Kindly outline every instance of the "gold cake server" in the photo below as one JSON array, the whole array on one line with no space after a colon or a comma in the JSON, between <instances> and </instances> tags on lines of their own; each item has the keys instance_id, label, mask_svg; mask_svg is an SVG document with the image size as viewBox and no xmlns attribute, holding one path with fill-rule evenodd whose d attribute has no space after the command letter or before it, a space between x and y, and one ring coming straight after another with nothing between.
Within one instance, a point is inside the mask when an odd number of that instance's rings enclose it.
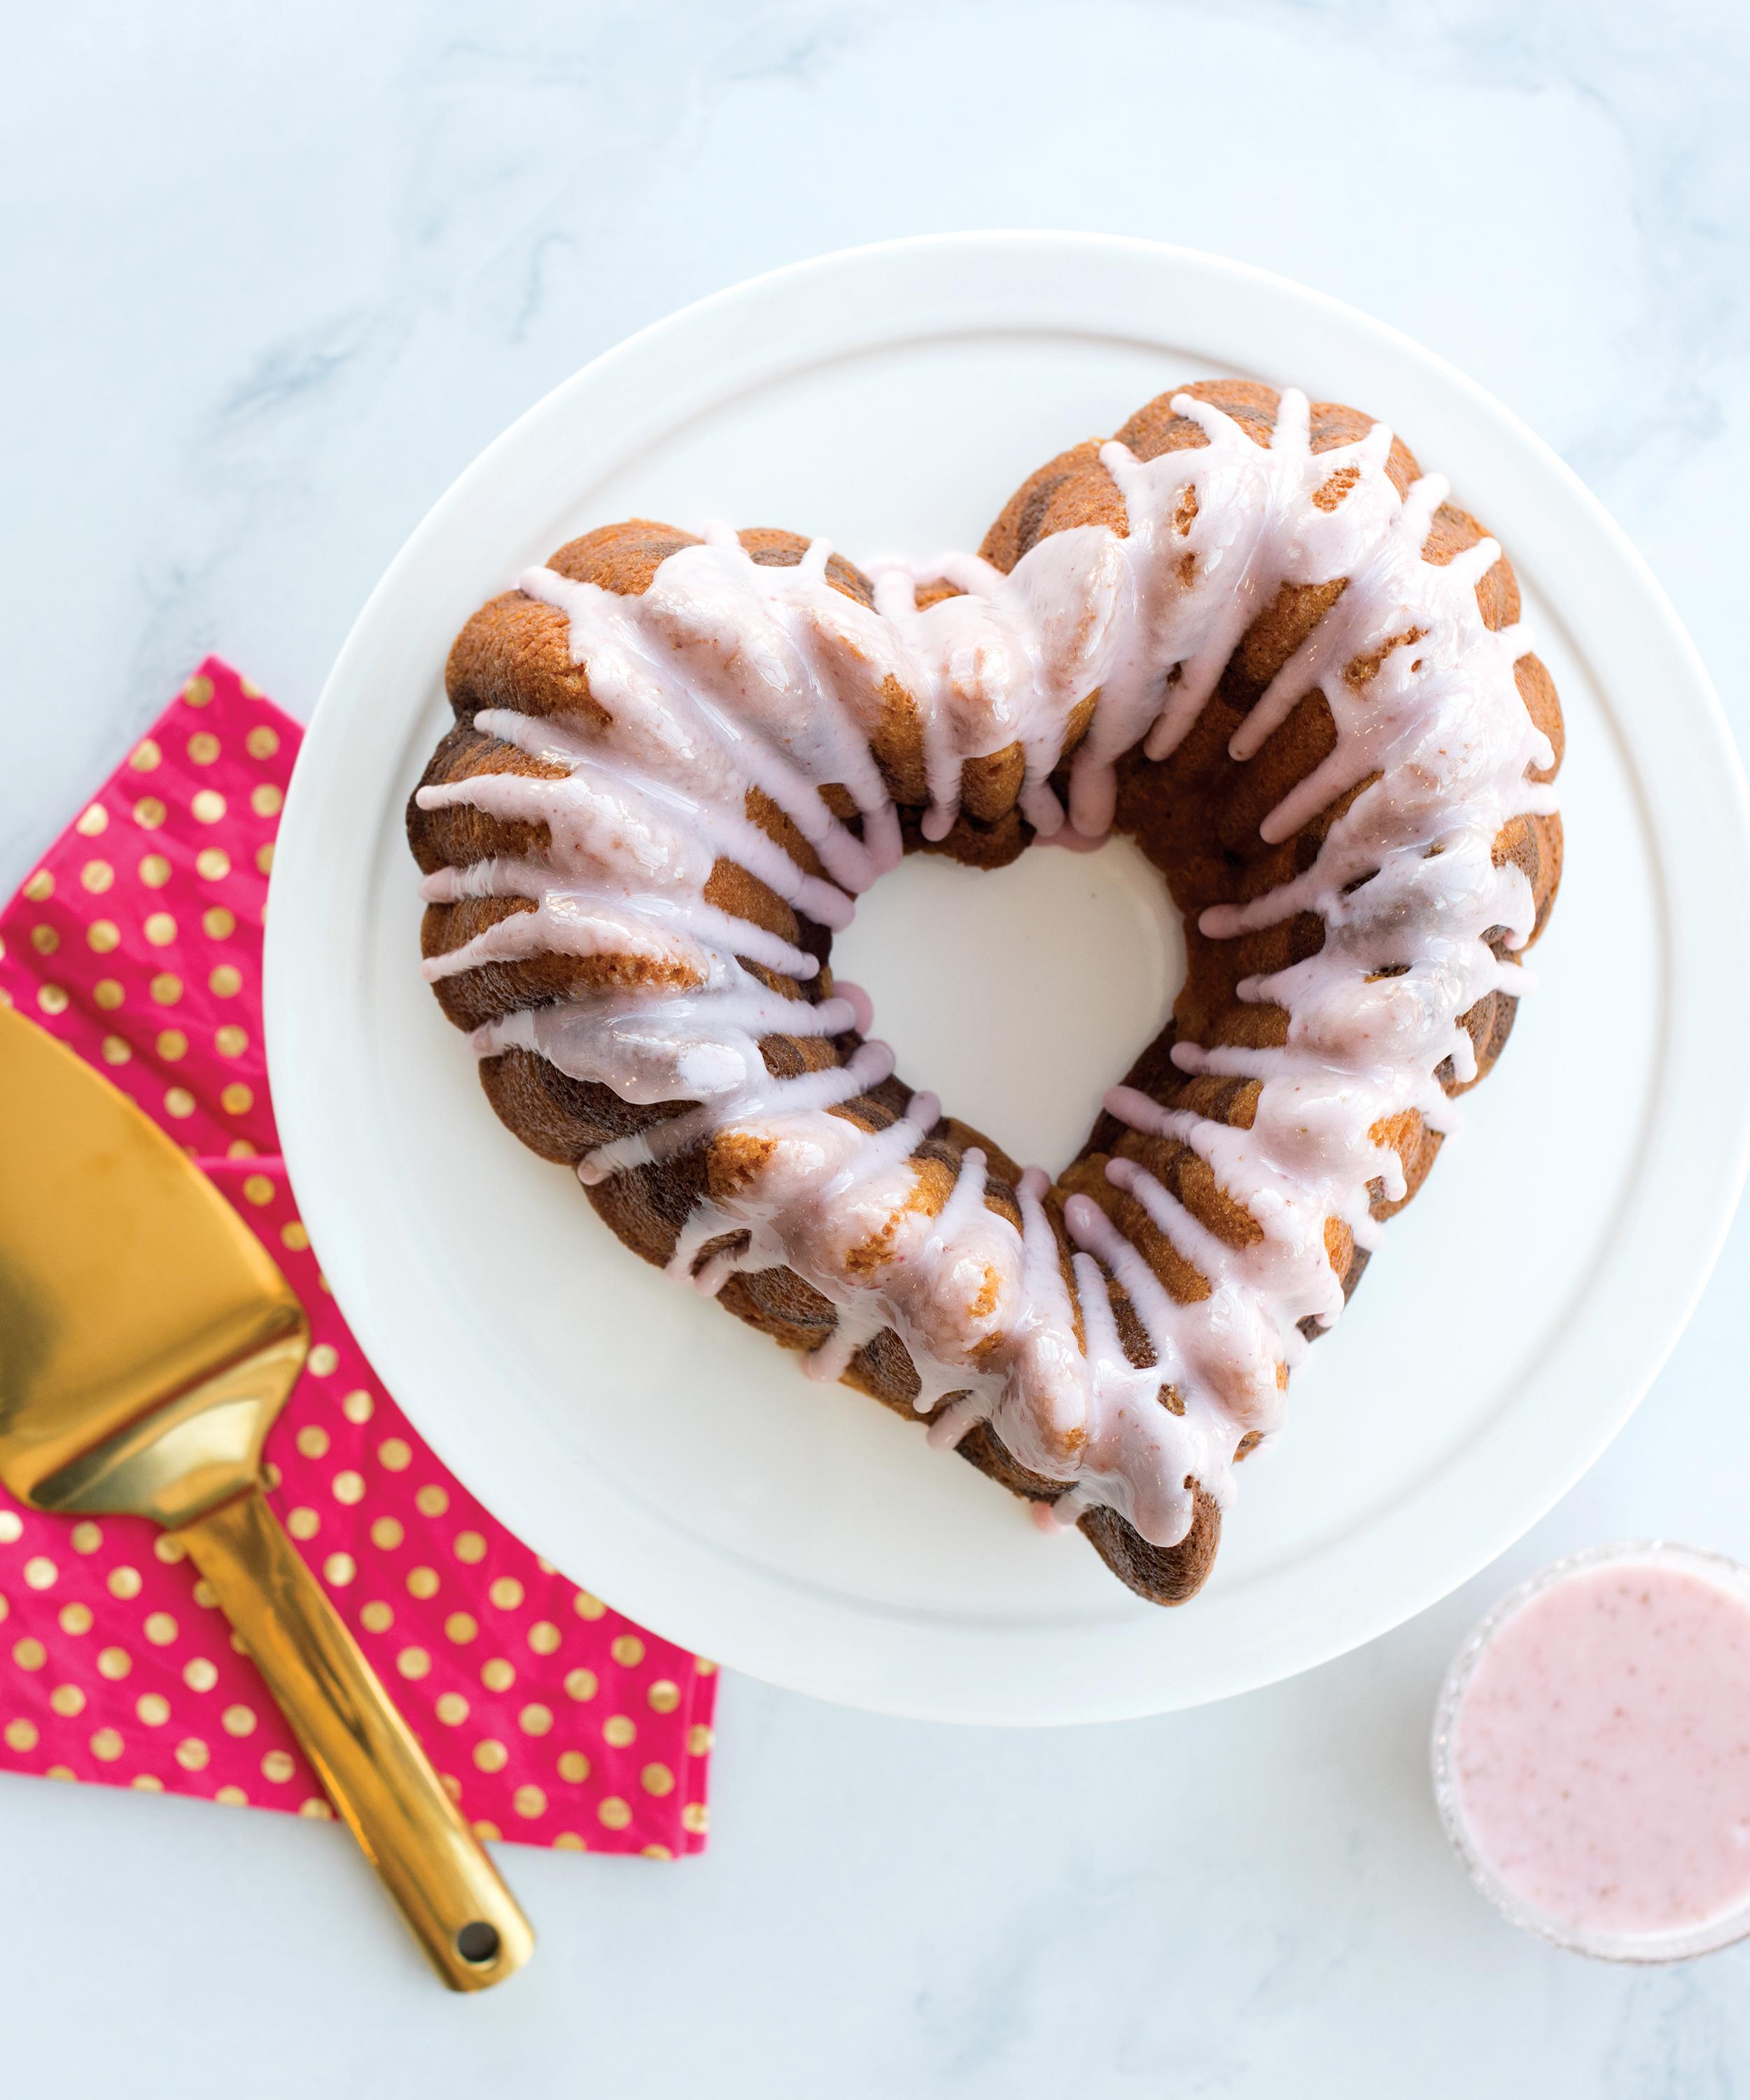
<instances>
[{"instance_id":1,"label":"gold cake server","mask_svg":"<svg viewBox=\"0 0 1750 2100\"><path fill-rule=\"evenodd\" d=\"M15 1497L57 1515L145 1515L174 1532L206 1579L350 1827L447 1984L478 1991L514 1972L532 1952L532 1930L340 1618L269 1510L261 1480L262 1442L303 1365L309 1330L299 1303L254 1236L184 1154L117 1089L32 1022L0 1008L0 1478Z\"/></svg>"}]
</instances>

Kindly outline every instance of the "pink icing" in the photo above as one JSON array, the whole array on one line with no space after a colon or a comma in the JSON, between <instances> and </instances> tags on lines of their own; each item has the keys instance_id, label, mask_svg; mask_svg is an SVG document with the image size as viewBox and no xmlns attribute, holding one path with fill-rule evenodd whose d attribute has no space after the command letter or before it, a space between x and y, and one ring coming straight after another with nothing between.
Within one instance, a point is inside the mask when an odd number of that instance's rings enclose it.
<instances>
[{"instance_id":1,"label":"pink icing","mask_svg":"<svg viewBox=\"0 0 1750 2100\"><path fill-rule=\"evenodd\" d=\"M1655 1934L1704 1924L1750 1901L1750 1602L1721 1582L1681 1567L1633 1560L1575 1572L1510 1617L1482 1652L1453 1719L1452 1754L1457 1807L1477 1853L1512 1897L1558 1923L1593 1935Z\"/></svg>"},{"instance_id":2,"label":"pink icing","mask_svg":"<svg viewBox=\"0 0 1750 2100\"><path fill-rule=\"evenodd\" d=\"M1474 590L1500 553L1488 540L1441 567L1421 554L1447 484L1426 476L1401 497L1386 470L1389 431L1315 455L1304 395L1286 392L1267 450L1209 404L1176 396L1209 443L1143 461L1113 441L1100 454L1126 501L1128 532L1081 526L1039 541L1007 576L969 554L875 569L873 610L831 587L824 540L790 569L754 563L725 527L668 558L636 598L536 568L522 588L562 611L606 725L482 711L477 727L565 770L562 779L487 774L419 791L424 807L461 803L549 827L544 858L438 870L427 898L514 895L536 904L426 965L433 977L536 951L628 952L684 966L694 988L586 996L511 1014L476 1031L478 1055L520 1047L633 1101L695 1101L692 1111L588 1155L578 1170L592 1184L734 1128L771 1140L764 1167L728 1197L702 1200L681 1233L672 1272L712 1293L738 1268L789 1266L839 1308L838 1330L808 1367L831 1378L882 1328L897 1331L920 1371L919 1412L958 1395L932 1434L948 1444L985 1418L1020 1463L1065 1485L1057 1517L1109 1504L1156 1545L1175 1543L1191 1524L1192 1478L1225 1504L1236 1443L1277 1428L1286 1374L1342 1305L1325 1234L1333 1218L1371 1247L1370 1183L1403 1194L1401 1162L1373 1134L1384 1119L1414 1110L1443 1132L1457 1121L1437 1070L1475 1071L1462 1015L1491 990L1526 983L1483 936L1521 945L1533 923L1530 885L1492 846L1510 818L1554 808L1554 792L1527 777L1553 760L1514 683L1524 634L1485 627ZM1115 1160L1109 1172L1212 1286L1206 1299L1179 1304L1100 1207L1082 1196L1065 1206L1085 1347L1038 1185L1023 1190L1021 1229L984 1204L984 1162L974 1154L941 1216L909 1202L933 1101L873 1138L829 1110L893 1069L885 1046L865 1042L848 1070L774 1082L757 1047L762 1035L863 1033L871 1017L854 989L812 1004L813 956L706 903L701 890L719 853L738 861L809 917L837 928L901 849L897 814L871 749L898 686L916 703L930 796L922 828L940 839L955 821L963 762L1020 744L1026 761L1020 809L1041 838L1089 846L1110 830L1118 758L1168 756L1194 722L1246 626L1281 586L1344 580L1345 591L1250 712L1231 746L1243 763L1310 690L1323 690L1338 730L1332 753L1263 821L1263 838L1279 841L1371 774L1305 872L1254 902L1205 912L1201 931L1221 939L1315 910L1327 928L1320 954L1240 992L1288 1010L1288 1042L1271 1049L1176 1048L1181 1070L1257 1076L1263 1083L1254 1127L1239 1132L1114 1089L1113 1114L1192 1145L1263 1233L1239 1251L1215 1238L1140 1165ZM805 876L744 814L750 785L778 804L815 848L826 876ZM1128 1361L1108 1305L1109 1277L1127 1290L1157 1357L1147 1372ZM1052 784L1074 708L1098 691L1091 728L1069 764L1067 814ZM750 960L796 979L804 995L780 998L744 967ZM822 799L828 783L848 790L861 817L854 830ZM919 610L917 583L938 576L964 592ZM853 1251L886 1229L893 1257L872 1272ZM1342 673L1367 655L1382 658L1362 696Z\"/></svg>"}]
</instances>

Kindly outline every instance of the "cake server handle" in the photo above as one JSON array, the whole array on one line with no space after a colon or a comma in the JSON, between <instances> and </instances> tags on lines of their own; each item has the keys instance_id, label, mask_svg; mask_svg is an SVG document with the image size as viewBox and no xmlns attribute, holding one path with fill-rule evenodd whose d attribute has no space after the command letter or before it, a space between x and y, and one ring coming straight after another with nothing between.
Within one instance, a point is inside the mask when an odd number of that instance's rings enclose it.
<instances>
[{"instance_id":1,"label":"cake server handle","mask_svg":"<svg viewBox=\"0 0 1750 2100\"><path fill-rule=\"evenodd\" d=\"M456 1991L475 1992L501 1981L529 1959L535 1939L527 1920L336 1611L257 1489L228 1501L176 1531L261 1673L333 1802L445 1983Z\"/></svg>"}]
</instances>

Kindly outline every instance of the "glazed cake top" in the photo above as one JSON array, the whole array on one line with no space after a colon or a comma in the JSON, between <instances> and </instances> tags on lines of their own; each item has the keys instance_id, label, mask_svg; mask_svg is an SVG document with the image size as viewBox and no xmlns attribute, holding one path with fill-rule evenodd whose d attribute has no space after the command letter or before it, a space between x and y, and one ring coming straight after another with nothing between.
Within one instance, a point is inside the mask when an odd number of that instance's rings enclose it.
<instances>
[{"instance_id":1,"label":"glazed cake top","mask_svg":"<svg viewBox=\"0 0 1750 2100\"><path fill-rule=\"evenodd\" d=\"M872 607L834 585L823 540L794 567L762 565L724 527L668 556L637 597L535 568L522 589L562 611L597 712L562 719L484 709L475 726L542 764L540 776L488 771L419 791L423 808L461 804L547 830L544 853L437 869L424 883L427 898L511 898L531 902L425 966L434 977L539 953L633 959L626 983L512 1012L476 1031L479 1055L523 1048L631 1102L695 1105L581 1161L586 1183L705 1145L711 1171L670 1266L708 1292L738 1268L789 1267L838 1308L838 1329L809 1365L831 1378L882 1328L897 1331L916 1365L938 1442L986 1419L1020 1464L1066 1485L1056 1519L1109 1504L1157 1546L1185 1534L1195 1480L1225 1505L1236 1445L1276 1428L1288 1372L1343 1303L1333 1245L1374 1243L1370 1189L1404 1193L1404 1167L1387 1135L1410 1111L1440 1132L1455 1120L1439 1073L1476 1070L1463 1017L1492 990L1525 987L1514 960L1536 917L1530 881L1497 845L1512 819L1554 810L1553 749L1514 682L1524 633L1487 626L1475 592L1500 550L1485 539L1443 566L1423 553L1446 483L1427 475L1400 494L1382 425L1334 449L1312 450L1305 396L1285 393L1267 448L1210 402L1175 396L1207 442L1143 460L1114 439L1100 450L1125 520L1052 532L1003 572L970 554L875 569ZM807 950L705 899L718 859L735 862L804 916L836 929L902 849L879 746L899 710L921 737L930 839L954 825L966 764L1020 747L1021 814L1039 836L1096 842L1112 826L1117 761L1167 758L1197 720L1247 627L1284 586L1336 584L1341 592L1240 724L1228 749L1243 766L1311 691L1324 695L1335 744L1262 820L1263 840L1284 841L1342 800L1309 867L1253 901L1205 910L1200 932L1222 942L1310 911L1325 925L1319 951L1238 991L1286 1012L1285 1039L1272 1047L1175 1045L1178 1067L1260 1081L1252 1123L1239 1128L1114 1088L1107 1106L1126 1125L1180 1140L1208 1164L1236 1223L1218 1234L1135 1159L1107 1165L1175 1257L1151 1262L1087 1194L1058 1203L1042 1170L1022 1177L1019 1224L985 1202L985 1161L975 1149L946 1194L913 1155L939 1113L928 1094L879 1132L834 1111L892 1071L886 1046L866 1040L833 1067L774 1079L760 1047L771 1035L844 1037L868 1023L850 999L805 995L819 965ZM752 788L791 821L814 858L805 870L747 814ZM1108 1278L1128 1298L1156 1359L1139 1369L1118 1338ZM1051 783L1069 745L1067 811Z\"/></svg>"}]
</instances>

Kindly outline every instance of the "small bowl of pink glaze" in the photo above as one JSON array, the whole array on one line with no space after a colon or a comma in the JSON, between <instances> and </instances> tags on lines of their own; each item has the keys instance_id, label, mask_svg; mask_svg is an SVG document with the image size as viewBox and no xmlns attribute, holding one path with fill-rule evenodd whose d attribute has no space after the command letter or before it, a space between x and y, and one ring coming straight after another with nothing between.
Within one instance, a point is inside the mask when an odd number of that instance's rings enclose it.
<instances>
[{"instance_id":1,"label":"small bowl of pink glaze","mask_svg":"<svg viewBox=\"0 0 1750 2100\"><path fill-rule=\"evenodd\" d=\"M1574 1952L1624 1961L1672 1961L1714 1951L1750 1935L1750 1568L1718 1555L1660 1541L1596 1547L1550 1565L1505 1598L1476 1628L1448 1670L1437 1710L1433 1742L1434 1787L1442 1823L1474 1882L1511 1921Z\"/></svg>"}]
</instances>

